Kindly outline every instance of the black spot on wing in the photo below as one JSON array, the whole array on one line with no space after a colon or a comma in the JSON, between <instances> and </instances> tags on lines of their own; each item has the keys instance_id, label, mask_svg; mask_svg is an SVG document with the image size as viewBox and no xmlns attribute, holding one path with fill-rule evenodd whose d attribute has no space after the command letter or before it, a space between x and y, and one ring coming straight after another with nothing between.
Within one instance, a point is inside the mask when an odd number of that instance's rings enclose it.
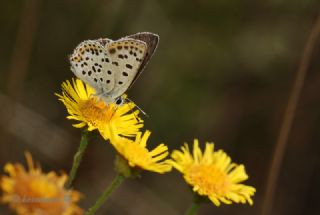
<instances>
[{"instance_id":1,"label":"black spot on wing","mask_svg":"<svg viewBox=\"0 0 320 215\"><path fill-rule=\"evenodd\" d=\"M124 65L129 69L132 69L133 68L132 65L128 64Z\"/></svg>"}]
</instances>

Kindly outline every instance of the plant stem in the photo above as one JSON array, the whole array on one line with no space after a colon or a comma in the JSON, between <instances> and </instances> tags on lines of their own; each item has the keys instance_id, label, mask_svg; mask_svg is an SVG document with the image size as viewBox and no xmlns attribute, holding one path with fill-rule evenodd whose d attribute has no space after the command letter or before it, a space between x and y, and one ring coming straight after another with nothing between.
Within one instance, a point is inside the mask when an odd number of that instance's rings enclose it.
<instances>
[{"instance_id":1,"label":"plant stem","mask_svg":"<svg viewBox=\"0 0 320 215\"><path fill-rule=\"evenodd\" d=\"M96 211L100 208L110 195L113 191L121 185L125 178L125 177L119 174L118 174L104 192L98 199L94 205L87 211L85 215L91 215L95 214Z\"/></svg>"},{"instance_id":2,"label":"plant stem","mask_svg":"<svg viewBox=\"0 0 320 215\"><path fill-rule=\"evenodd\" d=\"M197 214L197 212L200 206L200 204L201 203L197 202L194 201L190 207L188 209L185 214L186 215L193 215Z\"/></svg>"},{"instance_id":3,"label":"plant stem","mask_svg":"<svg viewBox=\"0 0 320 215\"><path fill-rule=\"evenodd\" d=\"M65 185L66 190L67 189L71 189L70 188L75 177L79 166L81 162L83 156L88 144L88 131L86 130L85 129L82 133L80 144L80 145L77 152L74 157L73 164L69 174L68 180Z\"/></svg>"},{"instance_id":4,"label":"plant stem","mask_svg":"<svg viewBox=\"0 0 320 215\"><path fill-rule=\"evenodd\" d=\"M292 89L289 96L288 101L285 112L283 117L281 126L280 130L274 150L273 155L269 169L267 182L265 190L264 200L262 206L261 215L268 215L272 214L272 210L275 193L277 186L280 171L283 161L286 149L288 144L288 140L291 130L296 111L302 90L308 70L310 66L311 61L313 52L320 37L320 14L312 28L304 48L297 73L296 74Z\"/></svg>"}]
</instances>

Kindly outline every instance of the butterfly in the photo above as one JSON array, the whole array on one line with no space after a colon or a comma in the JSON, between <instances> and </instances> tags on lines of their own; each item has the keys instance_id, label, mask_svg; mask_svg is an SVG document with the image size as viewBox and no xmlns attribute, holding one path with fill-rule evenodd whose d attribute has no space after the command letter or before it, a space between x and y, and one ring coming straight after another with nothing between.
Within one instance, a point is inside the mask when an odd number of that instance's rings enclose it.
<instances>
[{"instance_id":1,"label":"butterfly","mask_svg":"<svg viewBox=\"0 0 320 215\"><path fill-rule=\"evenodd\" d=\"M159 36L153 33L147 32L136 33L136 34L124 37L114 41L110 39L104 38L93 40L87 40L80 43L75 49L70 57L71 70L76 76L87 84L94 88L98 97L103 99L107 104L114 103L120 105L124 102L123 95L133 84L147 64L155 51L159 41Z\"/></svg>"}]
</instances>

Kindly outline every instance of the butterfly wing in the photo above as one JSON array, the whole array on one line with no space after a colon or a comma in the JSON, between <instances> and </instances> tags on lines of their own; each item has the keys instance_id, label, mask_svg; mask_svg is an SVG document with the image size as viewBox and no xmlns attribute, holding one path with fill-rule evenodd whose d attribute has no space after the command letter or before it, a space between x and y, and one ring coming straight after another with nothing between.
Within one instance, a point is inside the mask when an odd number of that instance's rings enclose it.
<instances>
[{"instance_id":1,"label":"butterfly wing","mask_svg":"<svg viewBox=\"0 0 320 215\"><path fill-rule=\"evenodd\" d=\"M111 42L106 44L106 50L107 54L110 59L111 66L110 69L114 77L114 86L112 90L108 94L113 100L125 93L137 75L143 61L146 55L147 51L147 44L142 41L129 38L124 38L119 40Z\"/></svg>"},{"instance_id":2,"label":"butterfly wing","mask_svg":"<svg viewBox=\"0 0 320 215\"><path fill-rule=\"evenodd\" d=\"M127 91L127 90L133 83L141 73L153 54L157 46L159 40L159 36L155 34L147 32L143 32L128 36L115 41L108 39L88 40L81 43L77 46L70 58L71 65L71 69L76 76L95 89L97 93L105 96L105 102L113 101Z\"/></svg>"},{"instance_id":3,"label":"butterfly wing","mask_svg":"<svg viewBox=\"0 0 320 215\"><path fill-rule=\"evenodd\" d=\"M97 94L107 93L114 89L115 83L114 74L110 73L109 69L111 62L105 49L102 43L97 40L88 40L79 44L76 48L73 53L70 57L71 67L72 72L80 79L91 86L96 90ZM103 40L106 44L112 42L109 40Z\"/></svg>"},{"instance_id":4,"label":"butterfly wing","mask_svg":"<svg viewBox=\"0 0 320 215\"><path fill-rule=\"evenodd\" d=\"M146 54L138 70L138 72L131 84L130 86L131 86L142 72L143 70L146 66L150 59L153 55L158 45L159 41L159 35L153 33L147 32L141 32L136 34L128 36L125 38L130 38L142 41L146 43L147 45L147 49Z\"/></svg>"}]
</instances>

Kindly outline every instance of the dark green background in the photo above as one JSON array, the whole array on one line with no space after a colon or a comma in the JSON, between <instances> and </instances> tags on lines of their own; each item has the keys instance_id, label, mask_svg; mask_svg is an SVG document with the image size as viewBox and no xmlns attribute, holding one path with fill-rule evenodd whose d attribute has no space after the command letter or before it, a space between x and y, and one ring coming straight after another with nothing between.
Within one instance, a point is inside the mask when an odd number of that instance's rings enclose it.
<instances>
[{"instance_id":1,"label":"dark green background","mask_svg":"<svg viewBox=\"0 0 320 215\"><path fill-rule=\"evenodd\" d=\"M224 205L218 208L212 204L202 207L199 214L260 214L264 196L269 166L287 101L308 35L320 9L319 0L268 0L264 1L236 0L148 0L127 1L123 0L103 0L81 1L76 0L54 1L45 0L4 1L0 2L0 159L1 168L7 162L25 162L23 152L28 149L40 163L44 170L69 171L80 137L80 130L71 127L71 121L66 120L66 110L53 94L59 92L62 81L73 78L67 57L82 40L106 37L114 39L141 31L150 31L160 35L160 44L153 58L128 94L150 117L145 119L145 128L152 131L150 146L154 147L161 142L168 144L170 150L178 148L185 141L191 143L195 137L202 141L214 141L217 149L224 149L236 163L244 163L250 178L246 183L257 188L253 207L246 205ZM319 92L320 88L320 52L318 44L314 51L302 92L276 190L273 214L320 214L319 198L320 180L319 144L320 112ZM180 174L175 171L169 174L161 175L145 172L140 180L126 181L97 214L174 215L182 214L192 201L192 195ZM113 164L114 152L111 146L97 137L92 139L76 179L75 188L85 194L80 206L87 209L114 177ZM1 206L0 214L10 214L5 205Z\"/></svg>"}]
</instances>

